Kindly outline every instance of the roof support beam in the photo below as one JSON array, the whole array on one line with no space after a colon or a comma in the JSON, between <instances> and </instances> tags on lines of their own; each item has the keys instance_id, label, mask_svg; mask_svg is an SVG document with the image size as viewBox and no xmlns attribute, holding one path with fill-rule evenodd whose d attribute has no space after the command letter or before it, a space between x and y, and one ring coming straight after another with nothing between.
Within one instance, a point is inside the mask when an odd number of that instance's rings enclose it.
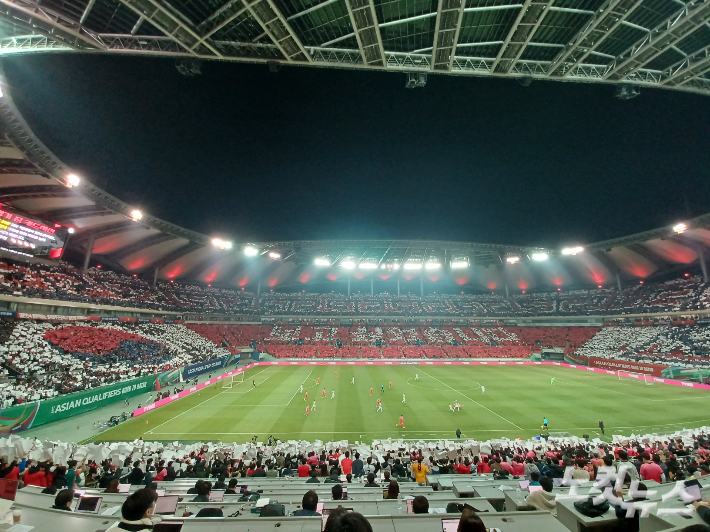
<instances>
[{"instance_id":1,"label":"roof support beam","mask_svg":"<svg viewBox=\"0 0 710 532\"><path fill-rule=\"evenodd\" d=\"M108 236L125 232L133 231L141 229L145 230L149 229L145 226L129 220L122 221L103 225L92 229L84 230L72 236L71 240L75 243L78 243L93 237L94 240Z\"/></svg>"},{"instance_id":2,"label":"roof support beam","mask_svg":"<svg viewBox=\"0 0 710 532\"><path fill-rule=\"evenodd\" d=\"M350 18L362 57L363 63L371 67L380 67L384 68L386 65L386 59L376 13L373 0L345 0Z\"/></svg>"},{"instance_id":3,"label":"roof support beam","mask_svg":"<svg viewBox=\"0 0 710 532\"><path fill-rule=\"evenodd\" d=\"M330 4L335 3L341 0L325 0L325 1L292 15L287 18L288 21L298 18L320 9Z\"/></svg>"},{"instance_id":4,"label":"roof support beam","mask_svg":"<svg viewBox=\"0 0 710 532\"><path fill-rule=\"evenodd\" d=\"M148 266L152 269L161 269L178 259L189 254L198 249L204 247L204 244L197 242L189 242L179 248L167 254Z\"/></svg>"},{"instance_id":5,"label":"roof support beam","mask_svg":"<svg viewBox=\"0 0 710 532\"><path fill-rule=\"evenodd\" d=\"M243 0L250 13L282 53L289 62L293 62L308 63L312 61L311 57L304 47L299 38L293 31L281 12L272 0Z\"/></svg>"},{"instance_id":6,"label":"roof support beam","mask_svg":"<svg viewBox=\"0 0 710 532\"><path fill-rule=\"evenodd\" d=\"M84 11L80 20L80 24L83 25L86 21L96 1L97 0L89 0L89 2L86 7Z\"/></svg>"},{"instance_id":7,"label":"roof support beam","mask_svg":"<svg viewBox=\"0 0 710 532\"><path fill-rule=\"evenodd\" d=\"M223 58L222 54L213 46L205 40L193 29L164 4L159 3L155 0L118 0L124 5L140 16L149 21L161 31L189 52L195 55L213 55L218 58ZM194 48L199 48L195 52Z\"/></svg>"},{"instance_id":8,"label":"roof support beam","mask_svg":"<svg viewBox=\"0 0 710 532\"><path fill-rule=\"evenodd\" d=\"M606 4L581 32L575 37L573 44L565 48L562 53L555 58L549 67L548 76L564 76L571 72L575 66L583 62L603 42L642 4L644 0L609 0Z\"/></svg>"},{"instance_id":9,"label":"roof support beam","mask_svg":"<svg viewBox=\"0 0 710 532\"><path fill-rule=\"evenodd\" d=\"M48 220L56 222L62 222L89 217L100 216L115 215L116 212L99 205L88 205L90 206L71 207L55 209L43 212L33 212L32 214L44 220Z\"/></svg>"},{"instance_id":10,"label":"roof support beam","mask_svg":"<svg viewBox=\"0 0 710 532\"><path fill-rule=\"evenodd\" d=\"M101 50L105 48L103 44L96 34L88 31L79 23L40 5L36 1L24 0L0 0L0 5L5 6L2 10L7 17L21 21L23 26L28 26L32 31L54 39L76 50Z\"/></svg>"},{"instance_id":11,"label":"roof support beam","mask_svg":"<svg viewBox=\"0 0 710 532\"><path fill-rule=\"evenodd\" d=\"M218 17L209 19L204 22L202 39L206 39L210 37L215 33L240 16L244 13L248 12L248 9L239 0L238 2L227 4L234 9L228 10L220 9ZM243 6L239 8L235 6Z\"/></svg>"},{"instance_id":12,"label":"roof support beam","mask_svg":"<svg viewBox=\"0 0 710 532\"><path fill-rule=\"evenodd\" d=\"M525 0L525 2L520 9L519 13L509 31L493 63L490 72L494 73L504 54L506 53L508 46L516 32L523 18L526 14L532 3L532 0Z\"/></svg>"},{"instance_id":13,"label":"roof support beam","mask_svg":"<svg viewBox=\"0 0 710 532\"><path fill-rule=\"evenodd\" d=\"M553 0L547 0L533 3L518 28L513 38L516 42L509 43L506 53L509 57L509 51L515 54L512 60L507 62L507 68L505 65L506 59L502 57L501 65L505 70L506 75L510 73L524 52L527 46L532 44L531 40L549 11ZM522 42L518 41L523 38Z\"/></svg>"},{"instance_id":14,"label":"roof support beam","mask_svg":"<svg viewBox=\"0 0 710 532\"><path fill-rule=\"evenodd\" d=\"M669 20L660 25L653 30L643 39L619 55L617 59L605 75L603 79L616 80L622 80L641 68L702 26L710 20L710 4L703 0L697 0L692 4L684 7Z\"/></svg>"},{"instance_id":15,"label":"roof support beam","mask_svg":"<svg viewBox=\"0 0 710 532\"><path fill-rule=\"evenodd\" d=\"M701 76L710 70L710 46L707 46L684 59L680 62L668 69L668 75L661 83L661 85L669 85L673 86L685 83L695 77Z\"/></svg>"},{"instance_id":16,"label":"roof support beam","mask_svg":"<svg viewBox=\"0 0 710 532\"><path fill-rule=\"evenodd\" d=\"M141 239L134 243L120 249L114 253L110 254L111 260L118 262L127 257L144 249L178 238L178 237L164 233L157 233Z\"/></svg>"},{"instance_id":17,"label":"roof support beam","mask_svg":"<svg viewBox=\"0 0 710 532\"><path fill-rule=\"evenodd\" d=\"M465 3L465 0L439 0L438 6L432 52L431 70L436 70L451 71L461 26Z\"/></svg>"},{"instance_id":18,"label":"roof support beam","mask_svg":"<svg viewBox=\"0 0 710 532\"><path fill-rule=\"evenodd\" d=\"M68 197L77 197L78 194L62 185L38 185L18 186L4 187L0 188L0 201L9 202L26 199L37 198Z\"/></svg>"}]
</instances>

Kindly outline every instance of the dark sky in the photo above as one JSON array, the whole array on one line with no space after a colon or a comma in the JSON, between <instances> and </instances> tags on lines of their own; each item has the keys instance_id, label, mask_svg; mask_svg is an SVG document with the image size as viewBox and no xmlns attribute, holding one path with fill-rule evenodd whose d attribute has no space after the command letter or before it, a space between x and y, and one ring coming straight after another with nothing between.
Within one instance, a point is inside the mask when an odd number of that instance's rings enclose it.
<instances>
[{"instance_id":1,"label":"dark sky","mask_svg":"<svg viewBox=\"0 0 710 532\"><path fill-rule=\"evenodd\" d=\"M284 66L276 75L264 65L204 62L201 76L186 79L177 72L171 59L49 54L7 58L2 61L17 105L39 138L79 173L120 198L152 214L206 234L223 234L238 240L353 238L422 238L552 246L594 242L669 224L710 210L710 98L678 92L644 89L640 97L626 102L612 98L612 86L536 81L528 88L512 80L430 75L426 88L406 90L404 74Z\"/></svg>"}]
</instances>

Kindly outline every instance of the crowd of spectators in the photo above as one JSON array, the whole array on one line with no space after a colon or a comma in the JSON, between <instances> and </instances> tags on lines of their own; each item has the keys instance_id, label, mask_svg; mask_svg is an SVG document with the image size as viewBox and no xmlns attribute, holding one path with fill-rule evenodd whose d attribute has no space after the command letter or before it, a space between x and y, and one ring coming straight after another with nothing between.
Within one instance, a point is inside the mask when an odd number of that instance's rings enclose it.
<instances>
[{"instance_id":1,"label":"crowd of spectators","mask_svg":"<svg viewBox=\"0 0 710 532\"><path fill-rule=\"evenodd\" d=\"M0 348L0 359L4 366L15 369L16 379L0 383L0 396L4 406L54 397L60 394L76 392L159 372L192 363L229 355L229 351L214 344L181 324L128 324L122 323L74 325L62 325L24 320L16 322L4 322L4 331L13 326Z\"/></svg>"},{"instance_id":2,"label":"crowd of spectators","mask_svg":"<svg viewBox=\"0 0 710 532\"><path fill-rule=\"evenodd\" d=\"M398 296L384 293L376 295L362 294L347 295L332 293L321 294L300 292L288 293L266 292L258 295L242 290L161 281L155 289L137 277L99 268L91 268L85 273L64 262L54 265L19 263L6 259L0 262L0 293L39 298L168 311L255 316L338 316L349 317L375 315L402 317L432 316L471 317L542 316L565 316L621 314L699 310L707 307L710 300L710 287L697 276L690 276L659 283L635 284L620 291L612 288L519 293L506 298L504 290L495 290L487 294L461 294L417 296L409 294Z\"/></svg>"}]
</instances>

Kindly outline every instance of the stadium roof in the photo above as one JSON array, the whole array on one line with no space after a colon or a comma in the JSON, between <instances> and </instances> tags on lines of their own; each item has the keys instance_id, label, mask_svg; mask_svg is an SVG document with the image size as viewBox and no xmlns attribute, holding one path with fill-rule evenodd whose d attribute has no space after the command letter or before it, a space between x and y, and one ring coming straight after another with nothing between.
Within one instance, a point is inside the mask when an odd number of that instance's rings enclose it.
<instances>
[{"instance_id":1,"label":"stadium roof","mask_svg":"<svg viewBox=\"0 0 710 532\"><path fill-rule=\"evenodd\" d=\"M710 2L703 0L0 0L0 55L37 52L113 53L173 57L184 74L198 73L200 59L270 63L275 70L279 64L289 64L424 73L437 73L641 85L710 94ZM425 81L413 78L412 85Z\"/></svg>"},{"instance_id":2,"label":"stadium roof","mask_svg":"<svg viewBox=\"0 0 710 532\"><path fill-rule=\"evenodd\" d=\"M406 240L347 240L268 242L239 242L216 246L212 236L204 235L143 213L139 220L132 212L135 208L93 185L102 176L82 176L77 186L67 187L72 171L36 138L12 101L4 76L0 71L0 130L5 136L0 142L0 201L46 221L74 228L68 242L69 247L83 252L88 249L100 261L119 269L151 278L156 270L160 279L177 279L236 286L262 280L272 287L325 279L363 278L376 275L386 280L395 269L402 278L411 279L422 274L431 279L488 287L504 278L514 287L569 286L614 283L617 275L623 279L642 279L697 263L710 248L710 213L684 222L682 227L672 225L621 238L591 244L570 242L570 246L583 245L584 251L480 243ZM547 260L535 261L535 254L547 254ZM246 247L252 247L252 257L244 253ZM316 259L321 259L323 266L315 265ZM452 268L457 261L462 268Z\"/></svg>"}]
</instances>

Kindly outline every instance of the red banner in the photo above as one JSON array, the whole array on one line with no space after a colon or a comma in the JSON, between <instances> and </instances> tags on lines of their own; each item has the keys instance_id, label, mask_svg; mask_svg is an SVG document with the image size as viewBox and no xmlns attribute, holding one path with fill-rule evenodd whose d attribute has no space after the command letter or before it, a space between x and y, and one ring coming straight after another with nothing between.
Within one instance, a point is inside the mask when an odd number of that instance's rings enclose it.
<instances>
[{"instance_id":1,"label":"red banner","mask_svg":"<svg viewBox=\"0 0 710 532\"><path fill-rule=\"evenodd\" d=\"M594 357L589 357L589 366L594 367L617 371L626 371L651 375L658 377L662 377L662 371L669 366L647 363L641 363L632 361L609 359Z\"/></svg>"}]
</instances>

